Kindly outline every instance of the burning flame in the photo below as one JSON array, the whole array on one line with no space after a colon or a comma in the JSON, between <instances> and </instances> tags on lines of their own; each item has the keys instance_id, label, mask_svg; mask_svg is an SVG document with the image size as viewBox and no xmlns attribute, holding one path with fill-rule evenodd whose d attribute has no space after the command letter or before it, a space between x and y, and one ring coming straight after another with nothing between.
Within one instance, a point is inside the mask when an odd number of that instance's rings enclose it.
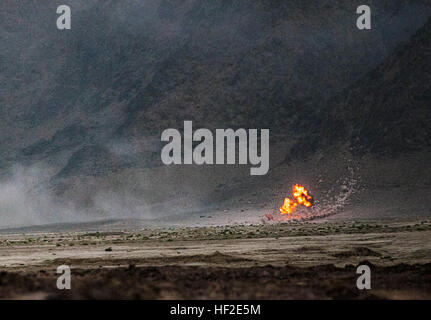
<instances>
[{"instance_id":1,"label":"burning flame","mask_svg":"<svg viewBox=\"0 0 431 320\"><path fill-rule=\"evenodd\" d=\"M292 193L294 198L296 201L292 200L286 197L283 204L280 208L280 212L282 215L289 214L289 215L293 213L296 209L298 205L302 205L306 207L310 207L312 202L308 201L312 199L312 197L308 194L308 190L305 189L305 187L295 184L292 189Z\"/></svg>"}]
</instances>

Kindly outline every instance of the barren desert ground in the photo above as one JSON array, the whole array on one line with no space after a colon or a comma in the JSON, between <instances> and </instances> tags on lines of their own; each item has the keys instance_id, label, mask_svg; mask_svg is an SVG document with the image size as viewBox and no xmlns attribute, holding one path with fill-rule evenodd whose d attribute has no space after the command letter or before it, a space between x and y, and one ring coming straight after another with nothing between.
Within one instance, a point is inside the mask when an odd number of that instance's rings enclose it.
<instances>
[{"instance_id":1,"label":"barren desert ground","mask_svg":"<svg viewBox=\"0 0 431 320\"><path fill-rule=\"evenodd\" d=\"M399 220L390 221L294 222L246 226L242 225L232 226L135 230L136 231L113 231L7 234L0 235L0 297L4 299L61 299L65 298L84 299L267 299L359 298L396 299L431 298L431 220ZM372 290L361 291L356 288L356 265L366 262L372 269ZM56 287L56 268L64 263L72 268L72 290L59 291Z\"/></svg>"}]
</instances>

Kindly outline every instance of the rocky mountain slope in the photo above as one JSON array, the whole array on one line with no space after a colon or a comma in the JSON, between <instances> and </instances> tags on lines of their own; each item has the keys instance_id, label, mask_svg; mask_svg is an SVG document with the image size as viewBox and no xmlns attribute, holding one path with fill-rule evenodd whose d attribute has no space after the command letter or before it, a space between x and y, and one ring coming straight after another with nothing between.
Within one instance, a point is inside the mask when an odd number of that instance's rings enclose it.
<instances>
[{"instance_id":1,"label":"rocky mountain slope","mask_svg":"<svg viewBox=\"0 0 431 320\"><path fill-rule=\"evenodd\" d=\"M430 11L430 6L422 1L372 1L374 30L362 32L355 28L356 7L341 0L306 2L299 1L279 2L259 1L253 4L246 1L183 1L174 3L169 1L128 1L126 5L113 1L76 1L72 3L73 29L62 33L54 27L56 2L30 2L2 1L0 33L6 48L1 54L0 92L1 120L0 130L2 162L31 161L43 159L59 166L64 166L72 153L91 146L108 148L117 143L135 144L134 149L140 151L140 158L146 158L158 149L157 143L145 143L148 137L159 139L160 132L168 127L180 127L185 119L194 120L196 125L208 127L237 127L270 128L275 132L291 133L303 130L296 126L297 118L306 117L335 93L358 79L384 59L395 46L415 32Z\"/></svg>"},{"instance_id":2,"label":"rocky mountain slope","mask_svg":"<svg viewBox=\"0 0 431 320\"><path fill-rule=\"evenodd\" d=\"M157 206L152 212L213 205L220 199L273 183L269 174L264 183L249 177L248 169L220 167L189 167L165 168L160 161L160 133L167 128L181 128L184 120L194 120L194 127L221 128L271 128L271 168L286 160L299 159L341 142L356 154L373 153L403 153L429 146L429 22L421 30L431 13L431 2L415 0L392 0L368 1L373 13L372 30L362 31L356 28L356 5L339 0L315 1L217 1L207 0L103 1L75 0L70 3L72 11L72 30L60 31L55 28L57 2L49 0L31 2L6 0L0 3L0 38L3 44L0 53L0 178L8 182L14 166L48 168L42 179L38 176L31 185L31 193L47 187L64 205L70 202L80 207L96 206L98 212L119 212L129 208L136 213L149 206ZM12 189L17 200L21 194L15 184L5 184L5 195ZM0 200L0 209L11 207ZM19 186L29 185L25 179Z\"/></svg>"},{"instance_id":3,"label":"rocky mountain slope","mask_svg":"<svg viewBox=\"0 0 431 320\"><path fill-rule=\"evenodd\" d=\"M328 101L327 105L314 116L320 120L317 126L310 126L312 134L308 135L309 144L304 148L304 143L296 146L298 152L312 153L317 148L322 148L339 143L345 143L354 154L361 155L368 153L377 154L381 156L395 156L402 153L427 150L431 145L431 17L426 24L416 33L408 43L401 45L382 63L348 88Z\"/></svg>"}]
</instances>

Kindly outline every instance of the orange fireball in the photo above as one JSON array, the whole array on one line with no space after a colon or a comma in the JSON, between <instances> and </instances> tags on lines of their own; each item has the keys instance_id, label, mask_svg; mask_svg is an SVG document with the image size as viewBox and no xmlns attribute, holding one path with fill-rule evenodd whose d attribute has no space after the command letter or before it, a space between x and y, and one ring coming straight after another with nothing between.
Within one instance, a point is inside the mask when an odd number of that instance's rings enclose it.
<instances>
[{"instance_id":1,"label":"orange fireball","mask_svg":"<svg viewBox=\"0 0 431 320\"><path fill-rule=\"evenodd\" d=\"M288 198L285 198L283 205L280 209L280 213L283 215L286 214L292 214L296 209L297 203L293 201Z\"/></svg>"},{"instance_id":2,"label":"orange fireball","mask_svg":"<svg viewBox=\"0 0 431 320\"><path fill-rule=\"evenodd\" d=\"M308 200L312 200L312 198L309 194L308 190L304 187L297 184L295 184L292 189L292 193L295 200L292 200L288 198L285 198L284 202L281 208L280 207L280 212L282 215L289 214L289 215L293 213L296 209L298 205L302 205L306 207L310 207L312 203Z\"/></svg>"},{"instance_id":3,"label":"orange fireball","mask_svg":"<svg viewBox=\"0 0 431 320\"><path fill-rule=\"evenodd\" d=\"M301 204L307 207L309 207L311 206L311 202L307 201L312 199L312 197L308 195L308 191L302 186L297 185L299 184L295 184L293 187L293 196L299 204Z\"/></svg>"}]
</instances>

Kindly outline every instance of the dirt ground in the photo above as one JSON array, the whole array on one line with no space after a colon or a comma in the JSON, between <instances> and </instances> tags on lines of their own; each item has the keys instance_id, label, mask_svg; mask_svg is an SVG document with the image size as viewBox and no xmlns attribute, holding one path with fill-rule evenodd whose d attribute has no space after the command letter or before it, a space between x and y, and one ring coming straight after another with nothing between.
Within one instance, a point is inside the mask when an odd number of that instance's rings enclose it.
<instances>
[{"instance_id":1,"label":"dirt ground","mask_svg":"<svg viewBox=\"0 0 431 320\"><path fill-rule=\"evenodd\" d=\"M134 231L41 233L0 235L0 298L5 299L338 299L431 299L431 220L396 221L295 222L246 226L152 229ZM365 263L371 267L372 290L358 290L356 286L356 266ZM72 290L57 290L57 267L64 264L70 266L72 271Z\"/></svg>"}]
</instances>

